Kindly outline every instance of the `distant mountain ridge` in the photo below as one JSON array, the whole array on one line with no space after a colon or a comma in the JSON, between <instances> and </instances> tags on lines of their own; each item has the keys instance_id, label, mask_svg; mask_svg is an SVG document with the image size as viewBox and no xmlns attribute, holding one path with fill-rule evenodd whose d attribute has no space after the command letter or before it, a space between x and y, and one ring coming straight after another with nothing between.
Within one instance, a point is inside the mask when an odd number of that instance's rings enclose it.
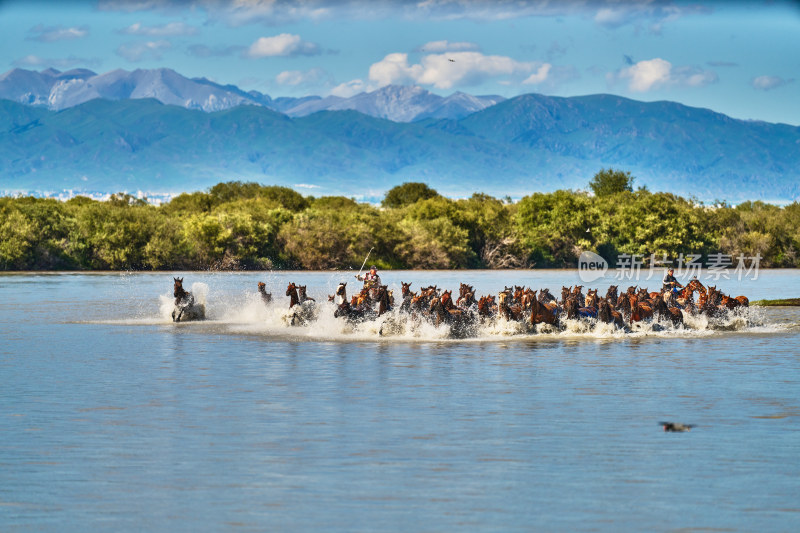
<instances>
[{"instance_id":1,"label":"distant mountain ridge","mask_svg":"<svg viewBox=\"0 0 800 533\"><path fill-rule=\"evenodd\" d=\"M65 72L49 69L38 72L17 68L0 75L0 98L29 105L42 106L52 110L62 110L96 99L119 100L153 98L165 104L209 112L220 111L242 105L259 105L296 117L326 110L355 110L371 116L401 122L410 122L428 118L445 118L458 119L505 100L499 96L474 96L458 93L445 97L433 94L420 87L387 86L369 93L361 93L350 98L331 96L324 98L316 96L299 98L283 97L274 99L257 91L246 92L233 85L221 85L204 78L189 79L170 69L138 69L131 72L120 69L101 74L85 69L76 69Z\"/></svg>"},{"instance_id":2,"label":"distant mountain ridge","mask_svg":"<svg viewBox=\"0 0 800 533\"><path fill-rule=\"evenodd\" d=\"M93 100L57 111L0 99L0 191L64 190L177 192L203 189L221 181L242 180L296 187L315 195L344 195L377 200L391 187L406 181L422 181L451 197L468 196L475 192L514 197L562 188L584 188L598 169L611 167L629 171L637 178L636 185L706 200L721 199L736 202L746 200L789 201L800 199L800 127L736 120L712 111L669 102L646 103L610 95L561 98L530 94L508 99L458 119L425 118L414 122L397 122L351 110L321 111L295 118L260 105L241 105L210 113L162 103L154 99ZM85 73L72 73L77 80ZM408 91L413 99L421 94Z\"/></svg>"}]
</instances>

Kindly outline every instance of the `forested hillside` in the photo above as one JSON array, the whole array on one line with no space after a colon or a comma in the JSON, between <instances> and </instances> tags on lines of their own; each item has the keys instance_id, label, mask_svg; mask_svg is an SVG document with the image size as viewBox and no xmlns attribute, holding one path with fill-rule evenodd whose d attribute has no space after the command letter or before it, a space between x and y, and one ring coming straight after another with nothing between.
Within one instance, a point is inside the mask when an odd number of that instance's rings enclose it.
<instances>
[{"instance_id":1,"label":"forested hillside","mask_svg":"<svg viewBox=\"0 0 800 533\"><path fill-rule=\"evenodd\" d=\"M66 202L28 197L0 198L0 270L123 270L300 268L305 269L358 269L371 247L370 261L384 268L434 269L554 267L574 267L579 254L585 250L595 251L613 263L618 254L665 255L672 258L691 253L761 256L761 266L797 267L800 242L800 203L782 207L751 201L734 207L725 205L707 206L675 195L630 187L633 179L609 190L597 186L598 173L593 184L596 194L566 190L528 195L515 204L477 192L467 199L449 200L423 184L409 183L391 189L380 207L342 197L305 197L287 188L238 182L221 183L204 192L185 193L158 207L124 194L102 202L78 196Z\"/></svg>"}]
</instances>

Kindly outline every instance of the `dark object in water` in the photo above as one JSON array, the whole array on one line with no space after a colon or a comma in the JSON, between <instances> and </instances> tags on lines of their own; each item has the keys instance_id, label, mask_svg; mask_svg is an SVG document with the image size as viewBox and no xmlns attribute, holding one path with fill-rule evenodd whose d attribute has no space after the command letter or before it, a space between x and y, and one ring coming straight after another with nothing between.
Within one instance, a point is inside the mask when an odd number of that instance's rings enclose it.
<instances>
[{"instance_id":1,"label":"dark object in water","mask_svg":"<svg viewBox=\"0 0 800 533\"><path fill-rule=\"evenodd\" d=\"M662 425L665 432L686 432L692 428L697 426L693 424L684 424L672 422L659 422L660 425Z\"/></svg>"}]
</instances>

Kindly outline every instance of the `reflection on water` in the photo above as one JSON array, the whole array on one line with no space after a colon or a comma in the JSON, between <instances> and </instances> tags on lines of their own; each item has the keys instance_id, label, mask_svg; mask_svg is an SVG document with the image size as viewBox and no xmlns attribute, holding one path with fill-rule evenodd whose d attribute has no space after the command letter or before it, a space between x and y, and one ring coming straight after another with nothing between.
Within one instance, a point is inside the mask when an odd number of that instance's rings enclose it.
<instances>
[{"instance_id":1,"label":"reflection on water","mask_svg":"<svg viewBox=\"0 0 800 533\"><path fill-rule=\"evenodd\" d=\"M0 473L0 530L289 530L364 531L387 530L654 530L695 529L792 531L798 523L800 400L800 312L794 308L760 310L735 327L631 332L620 336L576 325L574 330L550 334L521 334L490 328L468 342L444 339L436 329L387 339L368 329L349 331L323 313L313 326L292 329L281 321L288 303L279 288L290 281L308 282L310 295L322 301L340 279L331 274L291 273L272 276L189 273L185 282L206 284L210 321L173 325L160 309L162 299L170 300L171 275L0 276ZM402 273L419 284L430 279L444 286L479 282L486 292L511 283L506 274L472 274L474 281L449 273ZM800 278L781 275L764 284L799 294ZM663 433L661 419L698 425L688 434ZM259 278L276 294L274 307L265 307L255 295ZM541 281L542 286L558 287L563 271Z\"/></svg>"}]
</instances>

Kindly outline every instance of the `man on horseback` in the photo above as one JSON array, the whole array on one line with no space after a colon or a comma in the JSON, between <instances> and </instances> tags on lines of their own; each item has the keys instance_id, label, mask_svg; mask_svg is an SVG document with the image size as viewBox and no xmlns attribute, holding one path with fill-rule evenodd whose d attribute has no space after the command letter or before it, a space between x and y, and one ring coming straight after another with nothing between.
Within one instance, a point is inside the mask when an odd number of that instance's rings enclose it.
<instances>
[{"instance_id":1,"label":"man on horseback","mask_svg":"<svg viewBox=\"0 0 800 533\"><path fill-rule=\"evenodd\" d=\"M680 291L677 289L684 287L677 280L674 276L674 268L669 267L664 277L662 282L664 290L668 290L673 293L677 293Z\"/></svg>"},{"instance_id":2,"label":"man on horseback","mask_svg":"<svg viewBox=\"0 0 800 533\"><path fill-rule=\"evenodd\" d=\"M371 265L368 273L363 276L359 275L356 276L357 279L364 282L363 288L369 289L371 298L375 298L376 296L378 287L381 285L381 280L377 272L377 265Z\"/></svg>"}]
</instances>

